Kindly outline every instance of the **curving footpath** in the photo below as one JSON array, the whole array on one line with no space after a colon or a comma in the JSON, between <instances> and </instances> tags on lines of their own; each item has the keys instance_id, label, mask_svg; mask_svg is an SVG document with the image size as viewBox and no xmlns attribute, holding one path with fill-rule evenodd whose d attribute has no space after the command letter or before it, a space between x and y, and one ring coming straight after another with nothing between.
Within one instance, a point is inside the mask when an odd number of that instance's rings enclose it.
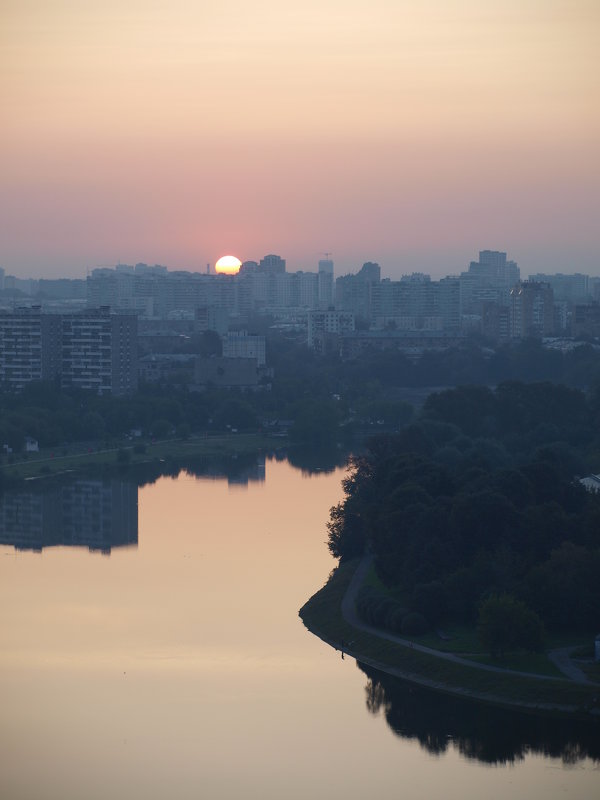
<instances>
[{"instance_id":1,"label":"curving footpath","mask_svg":"<svg viewBox=\"0 0 600 800\"><path fill-rule=\"evenodd\" d=\"M572 647L558 648L548 652L548 657L557 668L572 681L583 684L596 685L593 681L589 680L585 674L578 666L574 664L570 657L570 653L577 648Z\"/></svg>"},{"instance_id":2,"label":"curving footpath","mask_svg":"<svg viewBox=\"0 0 600 800\"><path fill-rule=\"evenodd\" d=\"M356 614L356 597L373 561L372 556L365 556L358 565L342 601L342 616L352 627L422 653L469 667L490 672L498 672L508 675L516 675L546 681L564 681L598 685L587 679L583 672L570 662L567 648L552 652L550 656L558 668L564 671L567 677L559 678L479 663L412 642L408 639L366 624ZM383 672L430 688L496 703L524 708L571 712L575 711L575 707L563 704L514 702L485 693L457 687L450 687L443 684L380 662L352 651L352 641L344 644L342 652ZM600 711L595 709L590 712L596 716ZM337 650L340 645L329 641ZM559 658L553 658L557 653L561 653Z\"/></svg>"}]
</instances>

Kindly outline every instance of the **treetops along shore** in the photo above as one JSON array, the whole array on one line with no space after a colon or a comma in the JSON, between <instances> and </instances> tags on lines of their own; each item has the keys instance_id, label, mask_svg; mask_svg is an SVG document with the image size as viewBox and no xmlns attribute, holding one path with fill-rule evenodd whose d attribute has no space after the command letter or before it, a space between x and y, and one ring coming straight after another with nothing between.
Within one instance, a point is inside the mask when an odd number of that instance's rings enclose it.
<instances>
[{"instance_id":1,"label":"treetops along shore","mask_svg":"<svg viewBox=\"0 0 600 800\"><path fill-rule=\"evenodd\" d=\"M56 447L65 442L110 440L140 428L147 435L162 439L170 432L224 431L228 429L254 430L273 420L286 421L291 438L303 444L333 442L380 428L397 431L414 418L413 402L418 404L435 388L462 385L497 385L506 381L549 381L588 391L600 386L600 348L585 343L565 352L545 348L535 339L494 348L482 341L466 340L462 346L440 352L426 352L416 362L397 350L367 352L352 360L344 361L333 355L322 357L309 350L299 336L284 335L269 328L269 318L257 318L252 329L267 336L267 362L275 371L268 390L251 392L210 388L202 392L191 391L192 376L181 370L157 384L142 385L133 396L118 398L74 390L62 391L50 383L31 383L18 394L0 387L0 444L19 452L27 436L37 439L41 447ZM209 337L211 346L207 351L206 334L195 341L180 344L181 351L206 357L220 352L217 333Z\"/></svg>"},{"instance_id":2,"label":"treetops along shore","mask_svg":"<svg viewBox=\"0 0 600 800\"><path fill-rule=\"evenodd\" d=\"M519 647L534 650L542 648L544 632L598 633L600 622L600 494L586 491L576 477L600 470L600 396L557 385L508 382L495 388L465 387L434 394L427 399L417 420L398 433L371 440L366 453L353 458L344 485L345 499L330 511L328 547L342 562L372 551L379 583L365 588L358 601L358 611L367 622L411 636L455 622L478 627L483 642L494 656Z\"/></svg>"},{"instance_id":3,"label":"treetops along shore","mask_svg":"<svg viewBox=\"0 0 600 800\"><path fill-rule=\"evenodd\" d=\"M346 362L333 355L322 357L307 348L300 334L284 334L271 328L269 318L256 318L248 329L266 335L267 363L275 370L269 386L255 392L207 387L203 392L193 391L191 376L180 370L157 384L145 384L131 397L114 397L74 390L63 391L49 383L31 383L18 393L0 389L0 463L19 460L27 437L36 440L41 448L61 452L77 442L94 450L120 448L134 429L147 441L209 433L246 432L285 433L293 445L328 447L357 442L376 431L400 431L415 418L415 410L435 387L463 384L497 385L508 380L550 381L590 392L593 405L595 387L600 387L600 348L584 343L564 352L550 349L533 340L492 348L486 342L468 339L461 346L441 352L426 352L415 362L399 351L372 351ZM482 448L495 448L496 440L482 421L477 432L461 416L477 419L463 395L451 421ZM182 351L206 357L220 352L218 335L204 336L181 344ZM562 441L551 429L541 430L534 419L538 444ZM466 443L447 441L446 460L449 467ZM570 450L573 472L582 471L580 453ZM589 470L598 469L591 458Z\"/></svg>"}]
</instances>

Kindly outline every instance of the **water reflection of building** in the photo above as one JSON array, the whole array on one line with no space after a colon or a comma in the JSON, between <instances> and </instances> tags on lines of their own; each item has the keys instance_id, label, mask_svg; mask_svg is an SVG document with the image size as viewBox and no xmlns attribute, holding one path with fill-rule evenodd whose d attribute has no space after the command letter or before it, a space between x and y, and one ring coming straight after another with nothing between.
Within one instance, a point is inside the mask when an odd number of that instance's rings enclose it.
<instances>
[{"instance_id":1,"label":"water reflection of building","mask_svg":"<svg viewBox=\"0 0 600 800\"><path fill-rule=\"evenodd\" d=\"M72 483L55 487L49 491L5 492L0 499L0 544L11 545L18 549L30 549L38 551L50 546L84 546L93 551L98 550L108 554L115 547L138 544L138 530L137 485L120 481L78 480Z\"/></svg>"},{"instance_id":2,"label":"water reflection of building","mask_svg":"<svg viewBox=\"0 0 600 800\"><path fill-rule=\"evenodd\" d=\"M248 483L259 482L264 482L266 473L265 470L265 462L263 458L255 463L243 467L239 472L235 471L231 472L227 475L228 483L230 485L248 485Z\"/></svg>"},{"instance_id":3,"label":"water reflection of building","mask_svg":"<svg viewBox=\"0 0 600 800\"><path fill-rule=\"evenodd\" d=\"M240 457L228 460L226 464L215 464L203 463L194 465L188 464L185 469L188 473L200 479L205 478L212 480L221 480L226 477L228 485L246 486L250 483L261 483L265 481L266 474L264 458L246 457Z\"/></svg>"}]
</instances>

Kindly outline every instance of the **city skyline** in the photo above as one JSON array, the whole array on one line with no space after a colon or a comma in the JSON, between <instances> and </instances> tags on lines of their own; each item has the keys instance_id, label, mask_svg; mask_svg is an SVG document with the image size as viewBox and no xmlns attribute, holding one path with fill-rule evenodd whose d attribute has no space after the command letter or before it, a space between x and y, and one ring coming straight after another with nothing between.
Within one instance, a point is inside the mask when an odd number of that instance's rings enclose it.
<instances>
[{"instance_id":1,"label":"city skyline","mask_svg":"<svg viewBox=\"0 0 600 800\"><path fill-rule=\"evenodd\" d=\"M392 279L416 270L438 276L459 272L482 247L509 251L526 272L581 272L600 275L597 222L600 193L598 70L594 41L599 28L600 7L589 0L571 2L435 0L418 4L388 0L289 4L232 0L215 7L176 0L168 8L140 1L70 4L61 0L31 1L6 5L2 12L0 96L5 118L0 136L2 159L1 267L20 277L75 277L98 265L144 261L200 271L230 251L244 260L269 251L283 253L291 269L313 269L323 251L333 251L337 275L355 271L365 261L377 261Z\"/></svg>"},{"instance_id":2,"label":"city skyline","mask_svg":"<svg viewBox=\"0 0 600 800\"><path fill-rule=\"evenodd\" d=\"M266 255L261 259L255 252L248 258L240 259L231 255L225 256L213 263L208 262L202 266L163 264L151 260L147 262L134 260L129 263L120 260L116 262L83 267L77 272L68 275L58 269L54 275L29 273L15 274L0 265L0 278L13 279L23 282L29 281L34 287L40 281L88 281L97 273L120 271L134 274L139 270L169 274L180 272L192 275L226 276L232 278L244 273L236 271L224 271L216 267L222 259L240 261L240 266L250 267L265 259L273 258L282 260L284 266L283 271L289 275L301 273L316 274L320 271L324 263L330 264L334 278L357 275L365 264L373 263L380 267L382 279L396 281L418 275L422 275L436 281L446 278L459 277L464 274L476 257L486 253L498 253L506 257L506 251L499 251L486 248L471 252L464 263L457 265L455 271L444 271L440 265L430 270L418 269L413 262L401 268L397 263L395 269L371 259L364 261L353 261L347 270L341 267L330 252L317 253L317 256L328 256L308 264L290 264L289 259L276 255ZM541 280L540 275L569 276L583 275L595 279L600 277L600 261L598 274L577 269L534 271L533 267L522 266L522 280ZM513 262L521 264L517 257ZM514 253L508 253L512 258Z\"/></svg>"}]
</instances>

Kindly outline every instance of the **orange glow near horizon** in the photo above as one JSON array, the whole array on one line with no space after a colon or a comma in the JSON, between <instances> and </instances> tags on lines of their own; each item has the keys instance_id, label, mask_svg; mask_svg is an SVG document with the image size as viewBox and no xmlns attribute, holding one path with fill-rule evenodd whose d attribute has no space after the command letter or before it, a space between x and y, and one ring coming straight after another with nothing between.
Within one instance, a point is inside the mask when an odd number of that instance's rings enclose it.
<instances>
[{"instance_id":1,"label":"orange glow near horizon","mask_svg":"<svg viewBox=\"0 0 600 800\"><path fill-rule=\"evenodd\" d=\"M225 255L218 259L215 265L215 271L219 274L230 275L234 275L239 272L242 262L237 257L230 255Z\"/></svg>"}]
</instances>

